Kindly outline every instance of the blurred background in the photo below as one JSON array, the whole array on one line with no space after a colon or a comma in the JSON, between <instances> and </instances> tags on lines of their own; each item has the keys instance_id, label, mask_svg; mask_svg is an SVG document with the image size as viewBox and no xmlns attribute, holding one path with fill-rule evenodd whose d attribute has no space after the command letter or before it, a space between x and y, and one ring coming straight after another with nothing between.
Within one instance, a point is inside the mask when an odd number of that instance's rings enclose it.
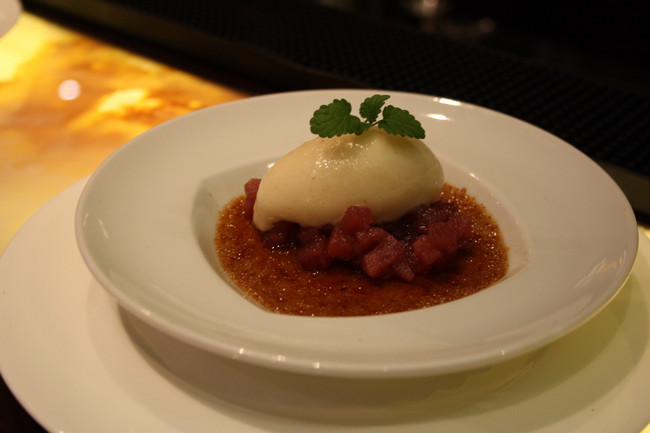
<instances>
[{"instance_id":1,"label":"blurred background","mask_svg":"<svg viewBox=\"0 0 650 433\"><path fill-rule=\"evenodd\" d=\"M341 83L333 78L361 79L330 62L340 60L355 62L363 58L345 58L329 53L331 61L309 62L312 58L298 50L317 46L320 40L324 49L332 46L332 40L360 46L362 41L353 39L361 31L388 33L405 29L424 35L434 35L443 39L513 57L566 72L613 81L618 85L628 85L645 92L650 91L650 20L645 2L626 0L614 2L552 1L482 0L260 0L256 1L192 0L180 2L173 0L24 0L25 9L81 26L86 25L85 30L104 31L103 36L126 36L124 43L135 46L137 40L230 69L276 88L326 86ZM314 67L313 76L297 80L287 80L251 66L256 60L239 58L231 51L237 46L279 57L297 67ZM377 46L371 50L389 50L395 47ZM316 77L318 71L335 77ZM366 38L376 36L382 38L380 34L365 34Z\"/></svg>"}]
</instances>

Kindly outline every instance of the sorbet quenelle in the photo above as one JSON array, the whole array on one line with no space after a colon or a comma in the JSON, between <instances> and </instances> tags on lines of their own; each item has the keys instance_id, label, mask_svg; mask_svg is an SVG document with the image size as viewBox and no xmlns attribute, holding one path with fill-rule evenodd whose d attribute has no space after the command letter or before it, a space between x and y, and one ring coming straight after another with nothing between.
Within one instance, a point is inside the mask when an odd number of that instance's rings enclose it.
<instances>
[{"instance_id":1,"label":"sorbet quenelle","mask_svg":"<svg viewBox=\"0 0 650 433\"><path fill-rule=\"evenodd\" d=\"M419 205L428 204L438 200L444 183L443 168L431 150L419 139L390 134L376 126L359 135L349 134L332 137L318 137L301 145L281 158L261 179L254 208L254 223L259 230L268 231L279 221L295 222L301 225L319 227L340 222L349 206L362 206L370 209L374 222L379 223L397 220Z\"/></svg>"}]
</instances>

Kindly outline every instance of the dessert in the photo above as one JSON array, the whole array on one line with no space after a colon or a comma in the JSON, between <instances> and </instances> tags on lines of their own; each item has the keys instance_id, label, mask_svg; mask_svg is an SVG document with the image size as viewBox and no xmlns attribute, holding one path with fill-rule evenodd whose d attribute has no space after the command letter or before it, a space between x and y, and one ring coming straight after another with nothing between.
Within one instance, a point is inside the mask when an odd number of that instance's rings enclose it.
<instances>
[{"instance_id":1,"label":"dessert","mask_svg":"<svg viewBox=\"0 0 650 433\"><path fill-rule=\"evenodd\" d=\"M340 222L349 206L363 206L371 209L374 223L395 221L417 206L434 202L439 199L444 179L442 167L433 153L421 140L390 134L375 126L360 135L346 134L331 138L319 137L307 142L290 152L273 165L264 176L258 191L252 220L260 231L268 231L279 221L290 221L305 226L319 227Z\"/></svg>"},{"instance_id":2,"label":"dessert","mask_svg":"<svg viewBox=\"0 0 650 433\"><path fill-rule=\"evenodd\" d=\"M463 190L444 183L442 167L430 148L420 140L425 134L418 121L407 112L389 105L382 109L383 119L377 120L387 96L376 95L365 100L360 111L366 122L350 114L350 104L341 99L314 112L311 125L319 137L305 143L283 157L260 179L251 179L245 186L245 196L236 198L222 211L215 240L218 255L225 272L247 297L268 310L289 314L337 316L379 314L423 308L463 297L482 289L503 277L507 269L507 251L497 226L485 209Z\"/></svg>"}]
</instances>

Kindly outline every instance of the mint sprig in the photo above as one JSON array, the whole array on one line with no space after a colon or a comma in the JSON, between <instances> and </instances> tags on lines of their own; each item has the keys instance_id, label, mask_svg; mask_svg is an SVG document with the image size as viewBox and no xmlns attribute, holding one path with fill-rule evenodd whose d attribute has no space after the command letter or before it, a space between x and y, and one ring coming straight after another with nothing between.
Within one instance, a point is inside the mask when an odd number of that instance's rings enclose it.
<instances>
[{"instance_id":1,"label":"mint sprig","mask_svg":"<svg viewBox=\"0 0 650 433\"><path fill-rule=\"evenodd\" d=\"M375 125L391 134L420 139L425 138L425 132L418 120L406 110L389 105L384 107L384 103L391 96L377 94L367 98L361 103L359 113L364 120L351 114L352 110L351 104L346 99L335 99L330 104L322 105L315 112L310 121L311 132L320 136L329 138L346 134L354 134L359 135ZM379 114L383 117L378 120Z\"/></svg>"}]
</instances>

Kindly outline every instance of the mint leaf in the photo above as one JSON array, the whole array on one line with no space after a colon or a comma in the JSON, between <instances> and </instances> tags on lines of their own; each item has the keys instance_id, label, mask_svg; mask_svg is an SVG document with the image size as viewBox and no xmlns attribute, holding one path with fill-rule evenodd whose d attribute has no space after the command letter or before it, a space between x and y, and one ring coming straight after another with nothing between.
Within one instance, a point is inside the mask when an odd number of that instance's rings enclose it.
<instances>
[{"instance_id":1,"label":"mint leaf","mask_svg":"<svg viewBox=\"0 0 650 433\"><path fill-rule=\"evenodd\" d=\"M346 134L354 134L359 135L376 125L391 134L422 139L425 137L425 132L420 123L415 117L405 110L389 105L381 111L385 101L391 96L385 95L374 95L365 99L360 106L360 114L365 120L364 122L358 117L351 114L352 108L350 103L344 99L335 99L330 104L322 105L314 113L310 121L311 132L320 136L329 138ZM383 118L377 121L380 111Z\"/></svg>"},{"instance_id":2,"label":"mint leaf","mask_svg":"<svg viewBox=\"0 0 650 433\"><path fill-rule=\"evenodd\" d=\"M425 132L420 123L417 119L407 111L388 104L384 109L382 114L383 118L377 124L379 127L392 134L421 139L425 138Z\"/></svg>"},{"instance_id":3,"label":"mint leaf","mask_svg":"<svg viewBox=\"0 0 650 433\"><path fill-rule=\"evenodd\" d=\"M365 118L368 122L372 124L376 121L379 114L384 103L390 96L386 95L373 95L373 96L366 98L360 106L360 115Z\"/></svg>"},{"instance_id":4,"label":"mint leaf","mask_svg":"<svg viewBox=\"0 0 650 433\"><path fill-rule=\"evenodd\" d=\"M322 105L319 109L315 111L310 123L311 132L322 137L330 137L337 136L349 133L361 134L367 128L363 128L361 120L358 117L351 115L351 105L347 100L343 99L339 100L335 99L333 102L327 105Z\"/></svg>"}]
</instances>

